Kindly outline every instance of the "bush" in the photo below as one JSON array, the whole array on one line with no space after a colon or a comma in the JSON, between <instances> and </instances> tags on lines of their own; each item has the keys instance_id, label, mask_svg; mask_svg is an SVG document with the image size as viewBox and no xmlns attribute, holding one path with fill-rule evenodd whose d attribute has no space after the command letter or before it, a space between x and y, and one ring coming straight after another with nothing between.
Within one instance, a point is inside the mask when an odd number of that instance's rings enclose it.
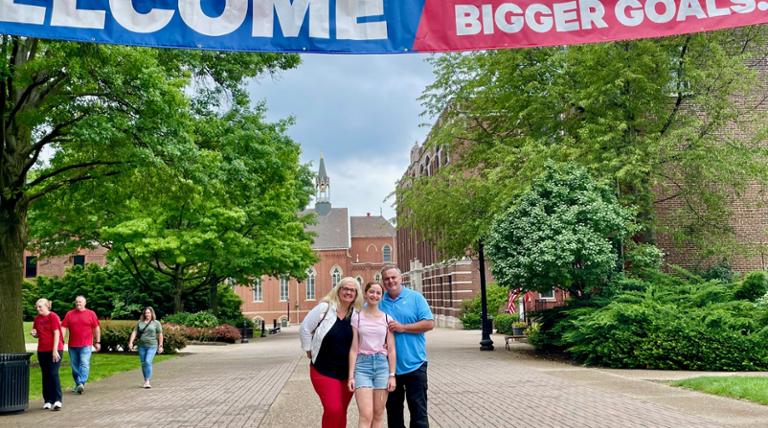
<instances>
[{"instance_id":1,"label":"bush","mask_svg":"<svg viewBox=\"0 0 768 428\"><path fill-rule=\"evenodd\" d=\"M134 321L127 321L115 322L102 322L101 329L101 340L102 352L128 352L128 343L132 332L136 324ZM187 344L187 340L182 331L171 324L163 324L164 353L173 354L184 348Z\"/></svg>"},{"instance_id":2,"label":"bush","mask_svg":"<svg viewBox=\"0 0 768 428\"><path fill-rule=\"evenodd\" d=\"M476 329L481 328L481 297L478 293L473 299L464 301L462 305L463 309L460 319L463 325L464 329ZM509 291L508 289L491 283L487 288L487 296L488 314L495 317L501 310L505 310Z\"/></svg>"},{"instance_id":3,"label":"bush","mask_svg":"<svg viewBox=\"0 0 768 428\"><path fill-rule=\"evenodd\" d=\"M529 337L529 342L540 349L565 351L578 361L586 364L620 368L668 369L683 370L768 370L768 309L748 301L735 299L734 285L717 280L706 280L678 269L676 274L655 273L647 276L645 280L621 280L609 287L612 297L595 296L587 301L569 301L567 306L542 313L540 330Z\"/></svg>"},{"instance_id":4,"label":"bush","mask_svg":"<svg viewBox=\"0 0 768 428\"><path fill-rule=\"evenodd\" d=\"M238 342L241 338L240 330L231 325L225 324L210 328L202 328L190 327L173 324L167 324L171 327L186 339L191 341L206 342L213 342L234 343Z\"/></svg>"},{"instance_id":5,"label":"bush","mask_svg":"<svg viewBox=\"0 0 768 428\"><path fill-rule=\"evenodd\" d=\"M734 294L735 299L751 301L755 301L765 295L767 290L766 279L765 273L761 272L750 272L744 279L740 285L736 290Z\"/></svg>"},{"instance_id":6,"label":"bush","mask_svg":"<svg viewBox=\"0 0 768 428\"><path fill-rule=\"evenodd\" d=\"M518 321L519 317L517 314L497 314L494 319L494 323L496 327L498 333L508 335L512 334L512 327L514 323Z\"/></svg>"},{"instance_id":7,"label":"bush","mask_svg":"<svg viewBox=\"0 0 768 428\"><path fill-rule=\"evenodd\" d=\"M203 328L212 328L217 326L220 324L218 318L210 312L204 311L194 313L180 312L163 317L164 322L172 323L188 327Z\"/></svg>"}]
</instances>

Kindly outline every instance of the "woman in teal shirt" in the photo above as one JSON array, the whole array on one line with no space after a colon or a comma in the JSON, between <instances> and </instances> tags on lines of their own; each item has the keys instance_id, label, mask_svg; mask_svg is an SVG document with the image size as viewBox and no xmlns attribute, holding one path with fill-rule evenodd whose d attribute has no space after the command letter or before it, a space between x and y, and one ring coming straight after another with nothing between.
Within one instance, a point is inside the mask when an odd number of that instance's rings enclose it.
<instances>
[{"instance_id":1,"label":"woman in teal shirt","mask_svg":"<svg viewBox=\"0 0 768 428\"><path fill-rule=\"evenodd\" d=\"M151 388L150 381L152 377L152 362L155 355L163 352L163 338L162 327L159 321L157 321L154 309L151 307L147 307L142 311L142 315L139 320L130 337L128 346L132 351L134 347L134 340L138 345L138 352L141 363L144 380L143 388Z\"/></svg>"}]
</instances>

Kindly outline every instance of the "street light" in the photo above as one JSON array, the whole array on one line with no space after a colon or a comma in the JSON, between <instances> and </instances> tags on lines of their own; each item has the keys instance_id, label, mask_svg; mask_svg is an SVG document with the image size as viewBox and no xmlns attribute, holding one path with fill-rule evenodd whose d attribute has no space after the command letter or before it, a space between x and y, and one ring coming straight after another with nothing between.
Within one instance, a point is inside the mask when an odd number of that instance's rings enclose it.
<instances>
[{"instance_id":1,"label":"street light","mask_svg":"<svg viewBox=\"0 0 768 428\"><path fill-rule=\"evenodd\" d=\"M486 276L486 272L484 254L484 247L481 239L478 243L480 279L481 291L481 311L482 337L480 343L480 351L490 351L494 350L493 342L490 336L492 329L491 320L488 316L487 299Z\"/></svg>"}]
</instances>

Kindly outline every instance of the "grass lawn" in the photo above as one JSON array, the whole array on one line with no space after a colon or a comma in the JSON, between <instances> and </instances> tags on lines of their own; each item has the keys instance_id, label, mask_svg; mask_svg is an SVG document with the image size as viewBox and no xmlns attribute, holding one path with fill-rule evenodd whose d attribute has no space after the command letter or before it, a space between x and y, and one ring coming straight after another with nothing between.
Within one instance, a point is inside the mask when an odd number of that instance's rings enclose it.
<instances>
[{"instance_id":1,"label":"grass lawn","mask_svg":"<svg viewBox=\"0 0 768 428\"><path fill-rule=\"evenodd\" d=\"M671 382L671 385L690 389L702 392L734 398L749 400L764 405L768 405L768 377L730 376L705 376Z\"/></svg>"},{"instance_id":2,"label":"grass lawn","mask_svg":"<svg viewBox=\"0 0 768 428\"><path fill-rule=\"evenodd\" d=\"M140 368L140 362L137 354L92 353L89 382L91 382L108 377L114 374L135 369ZM37 357L35 353L31 360L32 366L30 372L30 400L40 399L42 396L42 389L41 372L37 363ZM62 355L63 359L60 371L60 376L62 387L62 392L65 393L74 385L71 375L68 352L64 351ZM155 363L176 357L178 355L170 355L160 354L155 357L154 361ZM137 384L142 381L140 374L137 374Z\"/></svg>"},{"instance_id":3,"label":"grass lawn","mask_svg":"<svg viewBox=\"0 0 768 428\"><path fill-rule=\"evenodd\" d=\"M36 343L38 339L36 339L30 335L30 332L32 328L33 322L24 322L23 325L24 338L26 343Z\"/></svg>"}]
</instances>

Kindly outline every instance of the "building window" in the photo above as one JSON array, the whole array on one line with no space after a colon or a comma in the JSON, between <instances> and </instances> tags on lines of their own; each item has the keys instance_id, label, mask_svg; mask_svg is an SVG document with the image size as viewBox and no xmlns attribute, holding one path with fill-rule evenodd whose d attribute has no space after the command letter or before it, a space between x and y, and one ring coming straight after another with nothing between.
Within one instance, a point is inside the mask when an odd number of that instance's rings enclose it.
<instances>
[{"instance_id":1,"label":"building window","mask_svg":"<svg viewBox=\"0 0 768 428\"><path fill-rule=\"evenodd\" d=\"M263 300L263 288L261 278L254 280L252 284L253 302L262 302Z\"/></svg>"},{"instance_id":2,"label":"building window","mask_svg":"<svg viewBox=\"0 0 768 428\"><path fill-rule=\"evenodd\" d=\"M384 262L391 262L392 260L392 254L391 256L392 251L391 247L388 245L384 245L382 249L383 259Z\"/></svg>"},{"instance_id":3,"label":"building window","mask_svg":"<svg viewBox=\"0 0 768 428\"><path fill-rule=\"evenodd\" d=\"M25 260L25 278L33 278L37 276L37 256L27 256Z\"/></svg>"},{"instance_id":4,"label":"building window","mask_svg":"<svg viewBox=\"0 0 768 428\"><path fill-rule=\"evenodd\" d=\"M85 264L85 255L74 255L73 258L73 265L76 266L84 266Z\"/></svg>"},{"instance_id":5,"label":"building window","mask_svg":"<svg viewBox=\"0 0 768 428\"><path fill-rule=\"evenodd\" d=\"M380 273L376 273L374 277L374 282L381 284L381 277Z\"/></svg>"},{"instance_id":6,"label":"building window","mask_svg":"<svg viewBox=\"0 0 768 428\"><path fill-rule=\"evenodd\" d=\"M336 266L331 270L332 287L336 287L341 279L342 272L341 269L337 266Z\"/></svg>"},{"instance_id":7,"label":"building window","mask_svg":"<svg viewBox=\"0 0 768 428\"><path fill-rule=\"evenodd\" d=\"M316 273L313 268L307 271L306 288L306 300L315 300L315 289Z\"/></svg>"},{"instance_id":8,"label":"building window","mask_svg":"<svg viewBox=\"0 0 768 428\"><path fill-rule=\"evenodd\" d=\"M544 292L540 292L540 298L543 300L555 300L555 290L553 287L551 290Z\"/></svg>"},{"instance_id":9,"label":"building window","mask_svg":"<svg viewBox=\"0 0 768 428\"><path fill-rule=\"evenodd\" d=\"M361 276L357 276L356 279L356 280L362 289L363 285L363 280Z\"/></svg>"},{"instance_id":10,"label":"building window","mask_svg":"<svg viewBox=\"0 0 768 428\"><path fill-rule=\"evenodd\" d=\"M280 297L280 301L284 302L288 300L289 295L288 290L289 278L286 276L281 276L279 281Z\"/></svg>"}]
</instances>

